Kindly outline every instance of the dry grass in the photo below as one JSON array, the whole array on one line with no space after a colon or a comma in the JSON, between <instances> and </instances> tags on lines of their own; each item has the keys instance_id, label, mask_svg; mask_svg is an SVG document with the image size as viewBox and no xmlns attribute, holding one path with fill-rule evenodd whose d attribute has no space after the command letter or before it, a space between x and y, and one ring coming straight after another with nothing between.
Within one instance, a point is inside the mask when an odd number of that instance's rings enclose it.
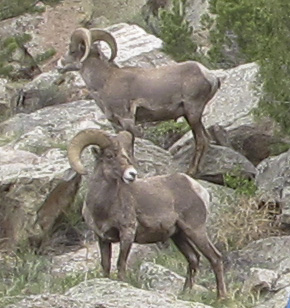
<instances>
[{"instance_id":1,"label":"dry grass","mask_svg":"<svg viewBox=\"0 0 290 308\"><path fill-rule=\"evenodd\" d=\"M218 214L214 223L213 229L217 231L214 240L216 242L220 245L227 251L241 249L249 243L253 241L271 236L275 236L282 235L279 219L280 209L273 207L273 203L261 203L257 197L236 196L237 200L231 200L232 204L236 204L236 207L227 207Z\"/></svg>"}]
</instances>

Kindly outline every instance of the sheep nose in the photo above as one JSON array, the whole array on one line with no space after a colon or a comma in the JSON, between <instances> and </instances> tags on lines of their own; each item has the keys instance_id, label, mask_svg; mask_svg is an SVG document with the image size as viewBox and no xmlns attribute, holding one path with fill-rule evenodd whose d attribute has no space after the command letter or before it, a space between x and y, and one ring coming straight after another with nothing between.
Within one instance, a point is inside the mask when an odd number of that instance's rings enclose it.
<instances>
[{"instance_id":1,"label":"sheep nose","mask_svg":"<svg viewBox=\"0 0 290 308\"><path fill-rule=\"evenodd\" d=\"M129 175L134 179L135 179L137 175L136 172L131 171L130 173L129 171Z\"/></svg>"},{"instance_id":2,"label":"sheep nose","mask_svg":"<svg viewBox=\"0 0 290 308\"><path fill-rule=\"evenodd\" d=\"M137 176L137 172L135 168L131 167L129 167L129 168L125 170L123 177L124 182L127 183L127 184L132 182L135 181L135 180Z\"/></svg>"}]
</instances>

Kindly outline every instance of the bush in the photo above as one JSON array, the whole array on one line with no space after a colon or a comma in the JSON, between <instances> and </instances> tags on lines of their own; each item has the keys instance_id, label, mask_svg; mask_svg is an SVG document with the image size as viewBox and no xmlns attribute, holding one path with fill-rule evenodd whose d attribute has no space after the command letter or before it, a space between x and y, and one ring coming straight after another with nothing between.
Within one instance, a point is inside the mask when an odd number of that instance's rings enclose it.
<instances>
[{"instance_id":1,"label":"bush","mask_svg":"<svg viewBox=\"0 0 290 308\"><path fill-rule=\"evenodd\" d=\"M154 126L150 126L149 128L145 130L145 138L149 139L150 140L157 145L163 147L161 148L167 149L175 142L179 139L187 132L191 129L186 121L183 121L179 122L172 120L168 121L165 121L158 124Z\"/></svg>"},{"instance_id":2,"label":"bush","mask_svg":"<svg viewBox=\"0 0 290 308\"><path fill-rule=\"evenodd\" d=\"M255 195L257 188L254 179L250 179L246 177L242 174L241 168L236 168L228 172L224 175L224 182L227 187L234 189L236 194L242 196L248 196L250 197Z\"/></svg>"},{"instance_id":3,"label":"bush","mask_svg":"<svg viewBox=\"0 0 290 308\"><path fill-rule=\"evenodd\" d=\"M211 33L211 41L213 46L209 53L211 60L219 67L229 67L233 65L233 60L225 50L234 46L232 44L237 44L237 48L234 60L238 64L256 61L260 66L260 75L264 93L262 99L260 100L258 114L271 116L280 126L284 133L289 134L290 130L289 120L290 114L289 101L290 103L290 55L289 51L290 39L290 24L288 14L290 10L290 2L282 0L259 0L255 1L249 0L210 0L210 9L211 13L216 14L216 27Z\"/></svg>"},{"instance_id":4,"label":"bush","mask_svg":"<svg viewBox=\"0 0 290 308\"><path fill-rule=\"evenodd\" d=\"M183 61L196 58L195 51L196 53L197 46L192 39L192 34L193 30L189 23L186 19L186 0L173 0L173 5L172 10L168 11L163 9L160 14L160 25L161 31L160 36L164 43L163 51L170 55L177 61Z\"/></svg>"},{"instance_id":5,"label":"bush","mask_svg":"<svg viewBox=\"0 0 290 308\"><path fill-rule=\"evenodd\" d=\"M38 8L36 4L40 1L34 0L1 0L0 7L0 21L6 19L18 16L25 13L30 13L39 12L43 10ZM53 5L57 4L62 0L43 0L42 2L45 4L49 5Z\"/></svg>"}]
</instances>

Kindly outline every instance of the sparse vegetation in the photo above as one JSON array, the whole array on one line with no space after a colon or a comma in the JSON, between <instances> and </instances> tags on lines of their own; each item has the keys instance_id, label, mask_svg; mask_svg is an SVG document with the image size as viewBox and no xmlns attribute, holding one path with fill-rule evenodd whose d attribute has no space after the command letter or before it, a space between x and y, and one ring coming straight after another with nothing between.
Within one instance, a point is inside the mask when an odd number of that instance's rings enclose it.
<instances>
[{"instance_id":1,"label":"sparse vegetation","mask_svg":"<svg viewBox=\"0 0 290 308\"><path fill-rule=\"evenodd\" d=\"M221 246L223 246L225 251L231 251L241 249L249 243L256 240L273 236L281 235L282 231L279 227L279 223L276 219L278 212L273 211L272 204L261 204L257 197L236 196L232 197L226 196L225 202L236 205L233 207L223 207L220 211L212 225L213 230L216 230L213 240Z\"/></svg>"},{"instance_id":2,"label":"sparse vegetation","mask_svg":"<svg viewBox=\"0 0 290 308\"><path fill-rule=\"evenodd\" d=\"M157 145L167 149L176 141L187 132L191 129L186 121L182 121L178 122L179 121L169 120L171 121L166 121L159 123L154 126L149 126L145 131L145 138L147 138Z\"/></svg>"},{"instance_id":3,"label":"sparse vegetation","mask_svg":"<svg viewBox=\"0 0 290 308\"><path fill-rule=\"evenodd\" d=\"M242 284L232 281L229 285L228 298L224 300L217 300L215 291L214 290L214 284L215 278L213 273L209 269L209 262L202 257L201 260L201 268L196 278L196 283L205 286L208 290L208 292L196 292L188 291L179 294L179 298L183 300L202 303L217 308L249 308L254 307L258 299L259 295L258 293L241 294ZM160 265L184 277L186 272L186 262L183 256L171 242L168 247L159 251L156 256L151 259L153 260L148 260Z\"/></svg>"},{"instance_id":4,"label":"sparse vegetation","mask_svg":"<svg viewBox=\"0 0 290 308\"><path fill-rule=\"evenodd\" d=\"M0 7L0 21L6 19L18 16L25 13L30 13L41 12L44 10L36 5L40 2L41 2L47 5L53 5L57 4L62 0L41 0L43 1L37 0L1 0Z\"/></svg>"},{"instance_id":5,"label":"sparse vegetation","mask_svg":"<svg viewBox=\"0 0 290 308\"><path fill-rule=\"evenodd\" d=\"M63 277L52 274L52 265L50 257L37 255L31 251L25 250L21 250L16 253L1 253L0 258L0 264L1 268L0 275L0 305L1 307L19 300L24 296L33 294L48 293L63 293L70 288L85 280L94 278L101 277L101 273L99 268L86 272L68 273Z\"/></svg>"},{"instance_id":6,"label":"sparse vegetation","mask_svg":"<svg viewBox=\"0 0 290 308\"><path fill-rule=\"evenodd\" d=\"M25 33L21 35L17 35L0 40L0 75L6 78L15 79L27 78L32 77L34 73L41 73L37 65L41 63L52 57L56 52L54 49L50 49L44 52L39 54L34 58L26 51L25 44L27 43L32 39L31 35ZM19 64L21 68L13 66L13 62Z\"/></svg>"}]
</instances>

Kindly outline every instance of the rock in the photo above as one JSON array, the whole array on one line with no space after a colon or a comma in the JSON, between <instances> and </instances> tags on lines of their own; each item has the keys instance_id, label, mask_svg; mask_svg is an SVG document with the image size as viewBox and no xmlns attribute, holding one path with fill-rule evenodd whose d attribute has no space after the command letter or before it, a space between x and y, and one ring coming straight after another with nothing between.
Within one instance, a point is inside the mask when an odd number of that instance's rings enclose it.
<instances>
[{"instance_id":1,"label":"rock","mask_svg":"<svg viewBox=\"0 0 290 308\"><path fill-rule=\"evenodd\" d=\"M53 216L53 221L58 217L60 213L70 205L77 191L80 180L80 176L75 177L68 181L63 179L64 173L68 168L68 164L62 151L55 150L53 155L48 155L41 157L33 157L33 153L27 153L23 151L15 151L11 150L6 152L15 159L12 161L6 160L0 167L0 206L2 215L1 218L1 243L2 247L12 247L22 241L26 242L29 237L41 237L49 231L51 227L48 222ZM38 230L34 223L38 223L38 218L41 222L42 231ZM24 154L32 159L23 162ZM43 213L41 209L45 209Z\"/></svg>"},{"instance_id":2,"label":"rock","mask_svg":"<svg viewBox=\"0 0 290 308\"><path fill-rule=\"evenodd\" d=\"M289 272L290 266L290 236L284 236L278 237L271 237L252 242L242 249L241 250L229 253L227 257L226 268L231 271L231 276L237 281L243 282L251 276L251 268L261 268L274 271L281 277ZM274 283L273 290L276 286Z\"/></svg>"},{"instance_id":3,"label":"rock","mask_svg":"<svg viewBox=\"0 0 290 308\"><path fill-rule=\"evenodd\" d=\"M159 63L164 64L171 59L159 50L162 48L162 41L154 35L146 33L144 29L136 25L131 25L124 23L120 23L122 24L117 24L105 29L108 31L115 37L117 43L118 49L118 53L115 62L121 67L125 66L129 66L152 67L160 65ZM110 55L110 49L106 44L102 44L104 53L109 57Z\"/></svg>"},{"instance_id":4,"label":"rock","mask_svg":"<svg viewBox=\"0 0 290 308\"><path fill-rule=\"evenodd\" d=\"M4 78L0 78L0 118L0 122L4 121L5 120L11 116L11 111L9 99L9 96L6 90L6 85L7 87L8 80Z\"/></svg>"},{"instance_id":5,"label":"rock","mask_svg":"<svg viewBox=\"0 0 290 308\"><path fill-rule=\"evenodd\" d=\"M189 302L178 300L176 298L162 293L137 289L125 283L103 279L96 280L91 280L83 283L69 290L66 295L76 299L81 299L85 297L88 301L99 303L109 307L120 307L124 306L130 308L154 307L179 308L187 307L198 308L210 308L207 306L202 304Z\"/></svg>"},{"instance_id":6,"label":"rock","mask_svg":"<svg viewBox=\"0 0 290 308\"><path fill-rule=\"evenodd\" d=\"M289 199L290 193L290 187L289 183L290 179L290 172L288 167L290 162L290 149L288 151L275 157L271 157L265 160L258 165L257 168L258 171L256 181L260 194L262 195L261 198L265 203L269 202L273 202L273 209L276 215L281 215L280 218L282 223L289 227L290 225L290 203Z\"/></svg>"},{"instance_id":7,"label":"rock","mask_svg":"<svg viewBox=\"0 0 290 308\"><path fill-rule=\"evenodd\" d=\"M269 297L262 303L259 304L254 306L254 308L289 308L285 306L287 305L290 293L290 288L288 285L288 287L280 291L269 298Z\"/></svg>"},{"instance_id":8,"label":"rock","mask_svg":"<svg viewBox=\"0 0 290 308\"><path fill-rule=\"evenodd\" d=\"M167 269L160 265L150 262L145 262L141 264L138 280L141 284L141 288L143 289L162 292L163 294L166 293L178 295L182 292L185 280L185 278L180 276L177 274ZM197 293L205 293L209 291L207 289L199 285L194 285L193 290L190 292Z\"/></svg>"},{"instance_id":9,"label":"rock","mask_svg":"<svg viewBox=\"0 0 290 308\"><path fill-rule=\"evenodd\" d=\"M57 307L68 308L114 308L118 307L137 308L153 308L157 307L172 308L213 308L203 304L178 300L174 297L156 292L143 290L135 288L123 282L114 281L107 279L91 279L93 280L88 280L68 290L65 295L53 294L46 294L34 296L29 296L17 303L12 305L6 306L6 308L53 308Z\"/></svg>"},{"instance_id":10,"label":"rock","mask_svg":"<svg viewBox=\"0 0 290 308\"><path fill-rule=\"evenodd\" d=\"M202 161L199 167L199 171L195 176L195 178L209 181L215 183L220 184L224 184L224 175L231 172L235 170L240 170L241 175L249 179L254 178L256 173L256 169L253 164L249 161L243 156L230 148L211 144L208 148ZM191 162L194 153L193 146L193 140L184 143L184 139L182 138L173 145L169 150L172 155L173 155L175 164L177 164L180 171L186 172L190 162Z\"/></svg>"},{"instance_id":11,"label":"rock","mask_svg":"<svg viewBox=\"0 0 290 308\"><path fill-rule=\"evenodd\" d=\"M91 270L98 270L102 272L100 260L100 253L99 248L96 237L94 235L94 243L85 243L83 247L77 250L64 253L60 255L52 256L52 268L51 272L53 276L62 277L66 275L66 274L81 273L87 272ZM127 263L128 270L135 270L139 264L140 259L146 260L146 258L156 254L157 250L156 245L154 244L141 245L134 243L130 252ZM112 245L112 258L111 267L112 273L117 271L117 261L119 254L119 243L117 243Z\"/></svg>"},{"instance_id":12,"label":"rock","mask_svg":"<svg viewBox=\"0 0 290 308\"><path fill-rule=\"evenodd\" d=\"M256 291L269 291L273 290L274 285L278 279L278 275L276 271L266 269L256 268L251 268L250 271L249 278L244 282L242 290L243 293L248 294L251 292Z\"/></svg>"}]
</instances>

